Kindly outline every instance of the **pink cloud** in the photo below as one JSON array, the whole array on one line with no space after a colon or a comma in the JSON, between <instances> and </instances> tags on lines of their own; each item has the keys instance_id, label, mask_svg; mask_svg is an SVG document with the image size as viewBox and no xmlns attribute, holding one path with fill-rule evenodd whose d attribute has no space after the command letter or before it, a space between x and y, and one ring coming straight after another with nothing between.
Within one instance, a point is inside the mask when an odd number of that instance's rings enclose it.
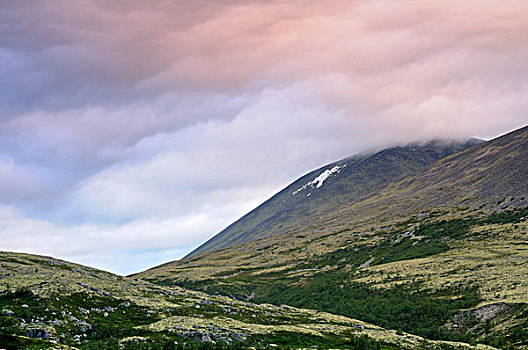
<instances>
[{"instance_id":1,"label":"pink cloud","mask_svg":"<svg viewBox=\"0 0 528 350\"><path fill-rule=\"evenodd\" d=\"M30 219L60 221L101 223L146 220L182 221L206 211L216 225L201 223L210 233L244 213L222 203L237 202L245 210L303 172L355 152L434 137L492 137L528 123L528 2L510 0L380 1L195 0L111 2L104 0L57 0L37 3L3 2L0 16L0 169L2 205L12 205ZM123 229L111 228L107 234L126 241ZM87 227L87 236L97 237L96 229ZM191 230L174 238L197 234ZM172 232L169 225L159 231ZM42 200L35 210L35 198ZM16 228L13 223L6 236Z\"/></svg>"}]
</instances>

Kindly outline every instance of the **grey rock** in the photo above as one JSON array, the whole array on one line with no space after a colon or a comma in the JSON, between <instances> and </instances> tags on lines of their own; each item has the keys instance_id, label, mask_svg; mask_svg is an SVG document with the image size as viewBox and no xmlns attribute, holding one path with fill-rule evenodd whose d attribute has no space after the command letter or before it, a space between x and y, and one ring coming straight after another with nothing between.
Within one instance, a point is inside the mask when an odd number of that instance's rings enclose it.
<instances>
[{"instance_id":1,"label":"grey rock","mask_svg":"<svg viewBox=\"0 0 528 350\"><path fill-rule=\"evenodd\" d=\"M194 340L200 342L208 342L208 343L212 342L212 340L208 334L197 331L194 335Z\"/></svg>"},{"instance_id":2,"label":"grey rock","mask_svg":"<svg viewBox=\"0 0 528 350\"><path fill-rule=\"evenodd\" d=\"M27 337L32 338L37 338L47 340L49 340L49 334L46 330L42 329L38 329L33 328L29 329L26 332Z\"/></svg>"},{"instance_id":3,"label":"grey rock","mask_svg":"<svg viewBox=\"0 0 528 350\"><path fill-rule=\"evenodd\" d=\"M233 332L231 333L231 337L234 341L241 342L245 342L246 340L246 335L242 333Z\"/></svg>"},{"instance_id":4,"label":"grey rock","mask_svg":"<svg viewBox=\"0 0 528 350\"><path fill-rule=\"evenodd\" d=\"M62 326L63 324L64 323L60 320L56 319L55 320L50 322L50 325L58 326Z\"/></svg>"},{"instance_id":5,"label":"grey rock","mask_svg":"<svg viewBox=\"0 0 528 350\"><path fill-rule=\"evenodd\" d=\"M13 311L8 309L4 309L3 311L2 309L2 314L6 316L13 316L14 314L14 312Z\"/></svg>"}]
</instances>

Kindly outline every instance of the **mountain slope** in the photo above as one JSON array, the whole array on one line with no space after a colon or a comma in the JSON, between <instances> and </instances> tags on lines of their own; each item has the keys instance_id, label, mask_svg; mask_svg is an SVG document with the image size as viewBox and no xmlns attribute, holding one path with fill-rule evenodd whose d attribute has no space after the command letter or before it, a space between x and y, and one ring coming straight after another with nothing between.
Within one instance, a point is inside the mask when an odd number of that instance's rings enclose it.
<instances>
[{"instance_id":1,"label":"mountain slope","mask_svg":"<svg viewBox=\"0 0 528 350\"><path fill-rule=\"evenodd\" d=\"M300 178L208 241L187 256L193 256L209 250L215 250L278 234L296 225L307 222L310 218L331 212L380 188L391 182L401 179L440 159L477 144L482 141L473 139L465 142L450 142L434 141L421 145L415 144L387 149L373 154L356 156L344 159L315 170Z\"/></svg>"},{"instance_id":2,"label":"mountain slope","mask_svg":"<svg viewBox=\"0 0 528 350\"><path fill-rule=\"evenodd\" d=\"M153 285L147 282L114 275L110 273L48 257L16 253L0 252L0 347L10 349L69 349L225 349L264 348L269 344L275 344L274 348L296 348L314 346L325 348L354 348L359 346L363 348L404 349L477 349L469 345L430 341L413 335L389 331L366 323L327 313L285 306L259 305L182 289L177 287L171 289Z\"/></svg>"},{"instance_id":3,"label":"mountain slope","mask_svg":"<svg viewBox=\"0 0 528 350\"><path fill-rule=\"evenodd\" d=\"M526 175L528 171L528 127L524 127L495 139L442 159L414 175L390 184L361 201L352 203L329 215L312 220L311 224L322 225L327 228L349 220L350 216L361 217L363 221L376 220L378 224L388 221L393 221L396 216L403 217L421 212L425 215L430 211L441 210L454 212L483 211L488 213L509 208L528 206L528 183Z\"/></svg>"},{"instance_id":4,"label":"mountain slope","mask_svg":"<svg viewBox=\"0 0 528 350\"><path fill-rule=\"evenodd\" d=\"M207 252L146 271L138 275L155 283L166 285L180 285L195 289L213 291L253 301L278 303L329 311L390 328L397 328L427 337L484 342L502 348L528 349L528 252L526 241L528 234L528 128L523 128L501 137L444 158L401 180L397 181L324 215L316 216L279 234L219 250Z\"/></svg>"}]
</instances>

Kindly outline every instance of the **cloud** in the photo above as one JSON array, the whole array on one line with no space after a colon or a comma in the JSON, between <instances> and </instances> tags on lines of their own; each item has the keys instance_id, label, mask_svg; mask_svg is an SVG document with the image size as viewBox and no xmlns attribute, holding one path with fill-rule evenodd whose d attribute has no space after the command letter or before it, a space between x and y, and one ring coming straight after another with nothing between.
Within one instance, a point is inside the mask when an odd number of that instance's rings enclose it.
<instances>
[{"instance_id":1,"label":"cloud","mask_svg":"<svg viewBox=\"0 0 528 350\"><path fill-rule=\"evenodd\" d=\"M213 2L203 0L112 3L96 0L59 1L28 4L21 2L4 3L0 16L0 202L7 214L2 217L2 247L67 257L124 273L133 255L141 268L179 255L215 233L304 172L331 161L361 151L435 137L493 137L527 123L528 63L527 23L528 5L514 0L445 1L436 3L416 1L279 1L225 0ZM49 243L33 246L36 238ZM120 263L111 262L111 256L120 256Z\"/></svg>"},{"instance_id":2,"label":"cloud","mask_svg":"<svg viewBox=\"0 0 528 350\"><path fill-rule=\"evenodd\" d=\"M155 219L141 220L122 225L84 224L67 226L57 225L44 221L27 218L7 208L2 208L0 212L0 238L3 242L2 250L19 251L30 253L51 255L124 274L140 271L169 260L173 260L181 257L197 246L197 242L209 238L207 232L219 226L226 226L226 218L207 214L194 215L179 219L159 220ZM236 203L243 206L249 203Z\"/></svg>"}]
</instances>

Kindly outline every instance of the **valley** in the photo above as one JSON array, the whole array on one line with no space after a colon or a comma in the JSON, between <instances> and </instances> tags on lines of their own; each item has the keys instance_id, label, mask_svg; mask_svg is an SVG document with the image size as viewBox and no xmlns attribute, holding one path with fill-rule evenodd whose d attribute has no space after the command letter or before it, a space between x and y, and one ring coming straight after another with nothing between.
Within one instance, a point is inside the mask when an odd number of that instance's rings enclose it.
<instances>
[{"instance_id":1,"label":"valley","mask_svg":"<svg viewBox=\"0 0 528 350\"><path fill-rule=\"evenodd\" d=\"M1 252L0 257L0 306L2 314L0 318L0 344L7 349L238 349L254 348L261 349L293 347L380 349L492 349L462 344L428 340L414 335L384 329L368 323L329 313L283 305L257 304L233 299L215 294L208 294L176 287L161 287L138 279L123 277L87 267L47 257L24 254Z\"/></svg>"}]
</instances>

